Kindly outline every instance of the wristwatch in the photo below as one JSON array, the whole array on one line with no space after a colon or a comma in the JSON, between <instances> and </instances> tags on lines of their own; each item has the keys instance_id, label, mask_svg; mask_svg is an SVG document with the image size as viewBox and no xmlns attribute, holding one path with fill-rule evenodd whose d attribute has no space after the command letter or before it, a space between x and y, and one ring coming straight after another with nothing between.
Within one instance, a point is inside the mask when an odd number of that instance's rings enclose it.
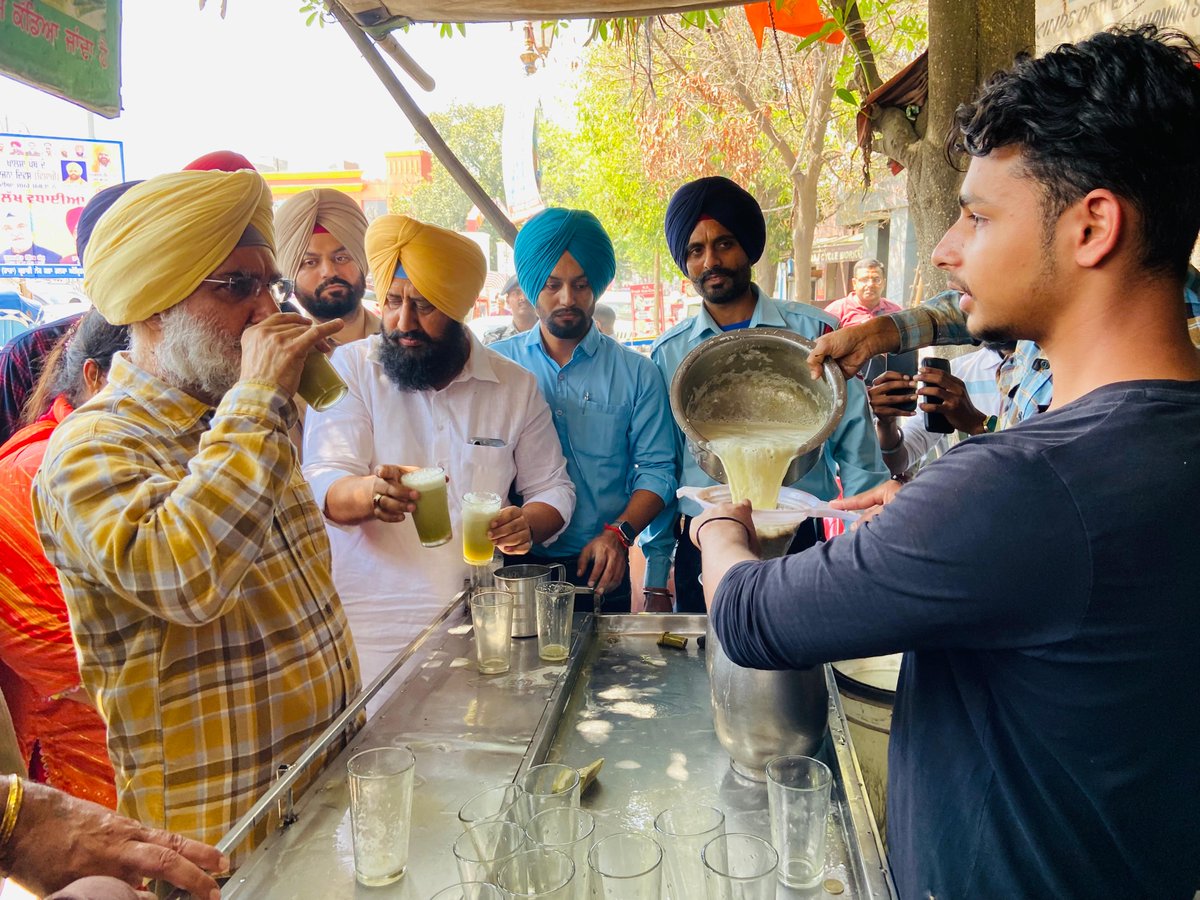
<instances>
[{"instance_id":1,"label":"wristwatch","mask_svg":"<svg viewBox=\"0 0 1200 900\"><path fill-rule=\"evenodd\" d=\"M624 544L627 549L632 546L637 537L637 533L629 523L623 520L619 520L611 524L605 526L605 529L615 532Z\"/></svg>"},{"instance_id":2,"label":"wristwatch","mask_svg":"<svg viewBox=\"0 0 1200 900\"><path fill-rule=\"evenodd\" d=\"M994 415L986 417L984 424L984 433L993 433L996 431L998 424L998 416Z\"/></svg>"}]
</instances>

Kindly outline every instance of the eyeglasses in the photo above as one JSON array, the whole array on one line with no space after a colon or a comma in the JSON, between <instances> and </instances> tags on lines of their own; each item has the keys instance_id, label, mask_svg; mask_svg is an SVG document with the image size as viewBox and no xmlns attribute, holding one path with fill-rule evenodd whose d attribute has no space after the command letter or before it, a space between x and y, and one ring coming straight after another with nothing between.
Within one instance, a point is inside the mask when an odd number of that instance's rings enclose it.
<instances>
[{"instance_id":1,"label":"eyeglasses","mask_svg":"<svg viewBox=\"0 0 1200 900\"><path fill-rule=\"evenodd\" d=\"M855 275L855 280L864 283L881 284L883 279L878 275L871 275L861 276Z\"/></svg>"},{"instance_id":2,"label":"eyeglasses","mask_svg":"<svg viewBox=\"0 0 1200 900\"><path fill-rule=\"evenodd\" d=\"M294 281L280 277L265 281L261 276L238 273L221 278L202 278L202 283L218 284L226 289L233 300L239 302L258 296L265 286L275 303L282 303L290 297L294 289Z\"/></svg>"}]
</instances>

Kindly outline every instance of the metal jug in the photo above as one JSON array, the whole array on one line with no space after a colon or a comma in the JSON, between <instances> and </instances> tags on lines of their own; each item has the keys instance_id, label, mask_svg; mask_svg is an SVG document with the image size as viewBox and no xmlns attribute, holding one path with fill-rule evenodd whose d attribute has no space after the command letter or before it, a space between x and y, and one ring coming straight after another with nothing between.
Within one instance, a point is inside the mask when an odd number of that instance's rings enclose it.
<instances>
[{"instance_id":1,"label":"metal jug","mask_svg":"<svg viewBox=\"0 0 1200 900\"><path fill-rule=\"evenodd\" d=\"M553 580L566 581L565 566L558 564L550 566L523 564L507 566L499 569L494 574L495 588L513 593L514 600L511 636L515 638L535 636L537 632L536 607L536 586ZM552 578L553 570L558 570L557 578Z\"/></svg>"},{"instance_id":2,"label":"metal jug","mask_svg":"<svg viewBox=\"0 0 1200 900\"><path fill-rule=\"evenodd\" d=\"M765 765L775 757L787 755L814 755L822 742L828 723L828 693L824 665L805 669L769 671L739 667L725 653L709 619L706 633L705 660L710 683L714 730L722 746L731 757L731 766L739 775L757 782L766 782ZM794 527L784 540L763 543L764 557L785 555L794 533ZM774 547L774 553L766 553L768 547Z\"/></svg>"},{"instance_id":3,"label":"metal jug","mask_svg":"<svg viewBox=\"0 0 1200 900\"><path fill-rule=\"evenodd\" d=\"M823 666L797 670L767 671L740 667L730 661L709 623L707 631L705 653L710 683L714 729L719 741L731 758L731 766L738 774L757 782L765 782L765 765L775 757L787 755L813 755L820 745L827 727L828 696Z\"/></svg>"}]
</instances>

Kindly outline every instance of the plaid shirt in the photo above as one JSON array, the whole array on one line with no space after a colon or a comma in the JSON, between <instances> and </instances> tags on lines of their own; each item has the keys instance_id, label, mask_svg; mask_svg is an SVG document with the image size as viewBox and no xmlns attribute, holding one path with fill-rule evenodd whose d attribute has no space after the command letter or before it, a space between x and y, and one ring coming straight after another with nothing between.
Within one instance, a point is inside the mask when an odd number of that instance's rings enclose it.
<instances>
[{"instance_id":1,"label":"plaid shirt","mask_svg":"<svg viewBox=\"0 0 1200 900\"><path fill-rule=\"evenodd\" d=\"M1030 341L1019 341L1014 352L1002 363L997 375L998 387L1001 393L1001 405L998 417L998 428L1006 428L1049 408L1053 393L1053 384L1049 361L1042 354L1037 344ZM926 346L973 343L973 339L966 327L966 317L959 307L960 293L946 290L919 306L890 315L900 331L900 353ZM1189 332L1193 344L1200 348L1200 272L1189 266L1185 287L1184 296Z\"/></svg>"},{"instance_id":2,"label":"plaid shirt","mask_svg":"<svg viewBox=\"0 0 1200 900\"><path fill-rule=\"evenodd\" d=\"M356 653L330 574L330 552L322 517L301 474L287 433L296 408L276 386L239 381L215 410L136 367L124 353L115 356L107 388L65 420L54 433L34 486L34 511L46 555L58 569L80 658L81 679L108 723L120 812L149 824L214 844L270 786L278 763L292 763L359 691ZM242 852L266 835L264 822ZM325 761L344 747L335 741Z\"/></svg>"}]
</instances>

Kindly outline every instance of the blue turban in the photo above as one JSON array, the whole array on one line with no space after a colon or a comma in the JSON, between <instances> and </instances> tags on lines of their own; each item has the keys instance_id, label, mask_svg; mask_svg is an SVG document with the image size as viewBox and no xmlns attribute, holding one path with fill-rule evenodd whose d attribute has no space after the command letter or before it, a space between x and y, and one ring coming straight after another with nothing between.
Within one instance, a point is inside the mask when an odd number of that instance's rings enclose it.
<instances>
[{"instance_id":1,"label":"blue turban","mask_svg":"<svg viewBox=\"0 0 1200 900\"><path fill-rule=\"evenodd\" d=\"M130 189L143 182L139 180L122 183L105 188L91 197L82 211L76 229L76 243L77 257L82 263L85 249L100 218L111 207Z\"/></svg>"},{"instance_id":2,"label":"blue turban","mask_svg":"<svg viewBox=\"0 0 1200 900\"><path fill-rule=\"evenodd\" d=\"M549 208L530 219L519 232L514 246L514 255L517 278L524 293L531 303L535 303L548 278L564 253L569 252L583 269L588 278L595 299L599 299L614 278L616 266L612 242L597 218L589 211Z\"/></svg>"},{"instance_id":3,"label":"blue turban","mask_svg":"<svg viewBox=\"0 0 1200 900\"><path fill-rule=\"evenodd\" d=\"M680 269L687 275L686 259L688 242L699 220L705 216L712 218L734 235L748 256L751 264L756 263L764 252L766 240L765 220L760 206L751 194L729 179L718 175L689 182L677 190L669 202L665 218L665 233L670 253Z\"/></svg>"}]
</instances>

